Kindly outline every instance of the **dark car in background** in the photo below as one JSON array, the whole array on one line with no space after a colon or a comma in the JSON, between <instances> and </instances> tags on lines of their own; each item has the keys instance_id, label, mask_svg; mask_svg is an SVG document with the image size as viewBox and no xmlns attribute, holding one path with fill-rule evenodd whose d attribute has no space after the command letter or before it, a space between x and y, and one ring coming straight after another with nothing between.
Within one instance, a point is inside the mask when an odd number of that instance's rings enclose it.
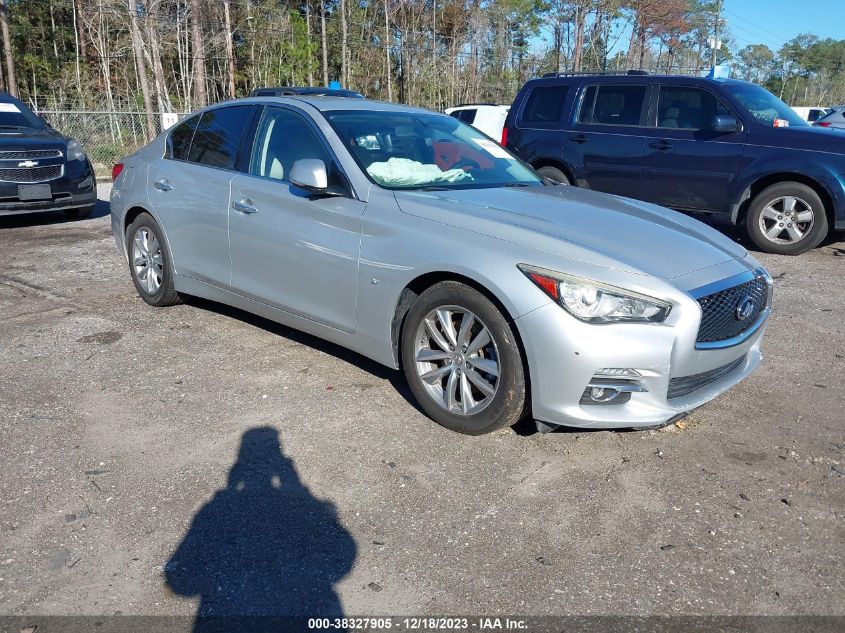
<instances>
[{"instance_id":1,"label":"dark car in background","mask_svg":"<svg viewBox=\"0 0 845 633\"><path fill-rule=\"evenodd\" d=\"M526 82L510 108L501 143L551 180L642 200L683 211L727 214L734 224L744 223L751 239L764 252L795 255L816 247L832 228L845 230L845 144L840 136L809 125L782 101L760 86L739 80L673 76L660 76L629 72L624 74L555 74Z\"/></svg>"},{"instance_id":2,"label":"dark car in background","mask_svg":"<svg viewBox=\"0 0 845 633\"><path fill-rule=\"evenodd\" d=\"M354 91L338 88L316 87L284 87L264 87L254 89L250 94L251 97L269 96L295 96L299 95L316 96L325 96L355 98L365 98L362 94Z\"/></svg>"},{"instance_id":3,"label":"dark car in background","mask_svg":"<svg viewBox=\"0 0 845 633\"><path fill-rule=\"evenodd\" d=\"M0 216L16 214L52 211L63 211L69 217L82 217L90 213L96 202L96 184L93 170L82 146L78 141L62 135L33 113L19 100L5 93L0 93Z\"/></svg>"}]
</instances>

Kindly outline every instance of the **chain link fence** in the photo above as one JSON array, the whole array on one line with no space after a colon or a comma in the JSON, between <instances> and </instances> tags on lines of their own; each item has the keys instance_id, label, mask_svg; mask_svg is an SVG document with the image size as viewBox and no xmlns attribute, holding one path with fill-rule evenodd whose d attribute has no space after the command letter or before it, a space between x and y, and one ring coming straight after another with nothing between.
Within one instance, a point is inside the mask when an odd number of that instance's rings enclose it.
<instances>
[{"instance_id":1,"label":"chain link fence","mask_svg":"<svg viewBox=\"0 0 845 633\"><path fill-rule=\"evenodd\" d=\"M123 157L137 150L151 140L148 136L146 114L142 112L80 111L37 110L36 114L40 116L51 126L63 134L76 139L82 143L92 163L98 180L109 180L112 166ZM164 129L166 125L172 125L174 121L183 117L186 113L154 113L156 135Z\"/></svg>"}]
</instances>

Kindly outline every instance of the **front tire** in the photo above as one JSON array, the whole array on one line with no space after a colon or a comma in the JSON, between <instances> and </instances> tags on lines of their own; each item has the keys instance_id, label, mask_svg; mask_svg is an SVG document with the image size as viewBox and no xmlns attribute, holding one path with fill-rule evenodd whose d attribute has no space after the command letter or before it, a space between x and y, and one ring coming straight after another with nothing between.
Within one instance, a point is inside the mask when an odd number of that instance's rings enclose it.
<instances>
[{"instance_id":1,"label":"front tire","mask_svg":"<svg viewBox=\"0 0 845 633\"><path fill-rule=\"evenodd\" d=\"M178 304L181 300L174 286L172 262L161 229L152 217L146 213L141 213L128 228L126 234L127 251L131 276L139 296L147 303L156 307L163 307Z\"/></svg>"},{"instance_id":2,"label":"front tire","mask_svg":"<svg viewBox=\"0 0 845 633\"><path fill-rule=\"evenodd\" d=\"M813 249L823 241L828 231L828 224L825 207L819 195L811 188L801 183L793 182L783 182L769 186L757 195L751 202L746 219L746 226L750 239L764 252L785 255L798 255Z\"/></svg>"},{"instance_id":3,"label":"front tire","mask_svg":"<svg viewBox=\"0 0 845 633\"><path fill-rule=\"evenodd\" d=\"M418 297L407 314L402 331L401 345L403 369L413 395L424 410L435 422L453 431L471 435L480 435L516 424L526 413L526 376L523 357L510 325L496 306L480 292L460 282L446 281L432 286Z\"/></svg>"}]
</instances>

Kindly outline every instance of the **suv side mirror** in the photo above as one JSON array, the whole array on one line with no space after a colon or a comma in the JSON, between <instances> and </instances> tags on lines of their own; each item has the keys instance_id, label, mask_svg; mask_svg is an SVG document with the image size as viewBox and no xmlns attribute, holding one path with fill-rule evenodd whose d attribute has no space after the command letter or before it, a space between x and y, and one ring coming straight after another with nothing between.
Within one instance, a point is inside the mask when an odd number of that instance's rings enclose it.
<instances>
[{"instance_id":1,"label":"suv side mirror","mask_svg":"<svg viewBox=\"0 0 845 633\"><path fill-rule=\"evenodd\" d=\"M730 115L717 115L712 119L710 130L719 133L729 133L738 131L740 126L736 118Z\"/></svg>"}]
</instances>

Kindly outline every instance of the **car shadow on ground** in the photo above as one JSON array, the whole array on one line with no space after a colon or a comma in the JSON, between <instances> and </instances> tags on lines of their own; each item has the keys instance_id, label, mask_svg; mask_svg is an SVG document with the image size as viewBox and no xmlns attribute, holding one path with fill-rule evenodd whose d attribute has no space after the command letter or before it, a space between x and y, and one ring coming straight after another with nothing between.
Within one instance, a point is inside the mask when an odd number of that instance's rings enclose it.
<instances>
[{"instance_id":1,"label":"car shadow on ground","mask_svg":"<svg viewBox=\"0 0 845 633\"><path fill-rule=\"evenodd\" d=\"M301 480L293 463L283 452L278 432L274 427L264 426L250 429L243 434L237 458L229 472L227 483L196 513L186 534L164 567L166 584L176 596L199 599L193 633L307 631L307 617L335 618L343 616L343 608L334 586L352 570L358 548L351 534L340 524L334 504L314 497Z\"/></svg>"},{"instance_id":2,"label":"car shadow on ground","mask_svg":"<svg viewBox=\"0 0 845 633\"><path fill-rule=\"evenodd\" d=\"M52 212L40 212L21 214L6 216L0 216L0 230L5 229L49 225L56 225L84 221L90 219L97 219L109 215L110 211L110 205L108 200L98 199L91 214L87 217L71 218L65 215L64 211Z\"/></svg>"},{"instance_id":3,"label":"car shadow on ground","mask_svg":"<svg viewBox=\"0 0 845 633\"><path fill-rule=\"evenodd\" d=\"M389 368L348 349L306 333L280 324L260 316L223 304L202 298L184 295L185 302L192 306L233 318L291 341L317 350L335 357L359 368L381 379L389 381L392 387L413 407L419 412L426 415L413 396L401 371Z\"/></svg>"}]
</instances>

